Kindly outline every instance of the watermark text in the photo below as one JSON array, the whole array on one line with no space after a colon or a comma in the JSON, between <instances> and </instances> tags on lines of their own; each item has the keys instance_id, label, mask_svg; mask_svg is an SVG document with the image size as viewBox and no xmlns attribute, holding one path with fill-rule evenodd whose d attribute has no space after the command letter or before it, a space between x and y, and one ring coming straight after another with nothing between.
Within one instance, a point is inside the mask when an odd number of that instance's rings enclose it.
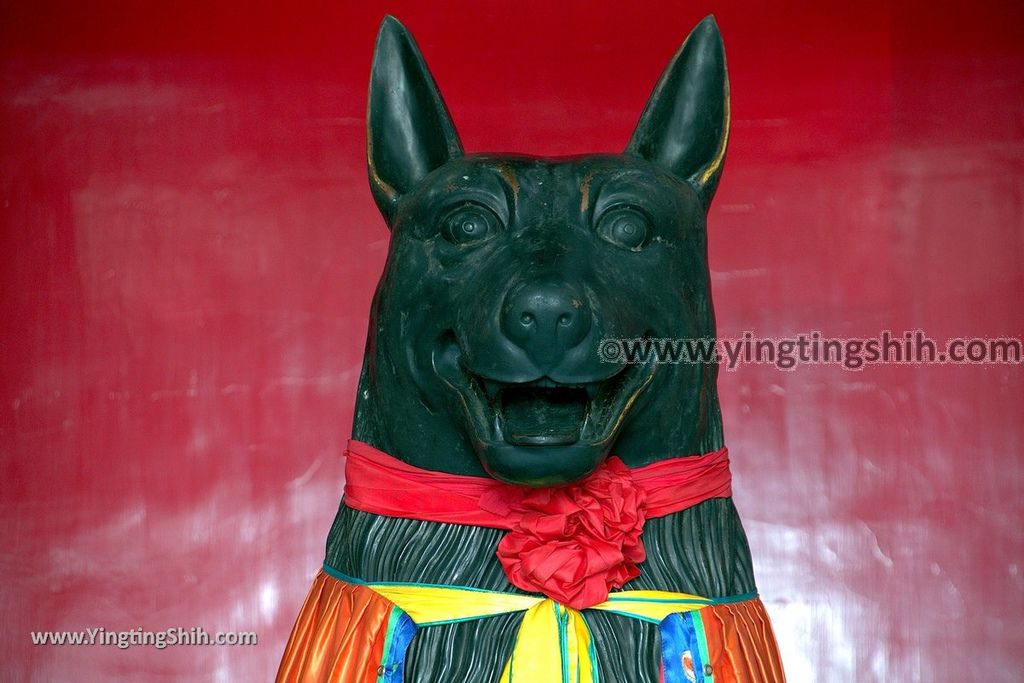
<instances>
[{"instance_id":1,"label":"watermark text","mask_svg":"<svg viewBox=\"0 0 1024 683\"><path fill-rule=\"evenodd\" d=\"M886 331L873 338L830 338L817 331L786 338L760 338L748 331L736 339L678 338L603 339L599 344L598 351L601 361L620 364L665 363L717 364L734 371L741 365L772 365L781 370L790 370L809 364L838 365L848 370L859 370L868 365L905 364L1022 364L1022 339L1012 337L986 338L952 338L940 343L918 330L905 332L901 335Z\"/></svg>"},{"instance_id":2,"label":"watermark text","mask_svg":"<svg viewBox=\"0 0 1024 683\"><path fill-rule=\"evenodd\" d=\"M184 628L180 627L154 631L140 628L124 630L108 630L102 627L93 627L75 631L30 631L32 645L67 646L105 646L126 649L139 646L152 647L156 649L179 646L254 646L258 644L258 635L254 632L232 631L220 632L209 632L200 627Z\"/></svg>"}]
</instances>

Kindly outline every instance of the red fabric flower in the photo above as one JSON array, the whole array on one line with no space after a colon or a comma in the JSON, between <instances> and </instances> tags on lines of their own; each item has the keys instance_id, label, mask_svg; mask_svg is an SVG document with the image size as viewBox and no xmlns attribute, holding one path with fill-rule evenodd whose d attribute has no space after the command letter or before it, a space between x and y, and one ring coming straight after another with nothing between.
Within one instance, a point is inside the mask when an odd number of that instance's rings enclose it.
<instances>
[{"instance_id":1,"label":"red fabric flower","mask_svg":"<svg viewBox=\"0 0 1024 683\"><path fill-rule=\"evenodd\" d=\"M523 590L542 593L561 603L579 610L606 601L610 589L620 587L640 574L637 564L646 558L641 536L645 520L646 492L636 485L628 468L618 458L610 457L587 479L565 486L543 489L505 488L481 500L482 507L509 515L515 520L514 525L498 545L497 554L510 582Z\"/></svg>"}]
</instances>

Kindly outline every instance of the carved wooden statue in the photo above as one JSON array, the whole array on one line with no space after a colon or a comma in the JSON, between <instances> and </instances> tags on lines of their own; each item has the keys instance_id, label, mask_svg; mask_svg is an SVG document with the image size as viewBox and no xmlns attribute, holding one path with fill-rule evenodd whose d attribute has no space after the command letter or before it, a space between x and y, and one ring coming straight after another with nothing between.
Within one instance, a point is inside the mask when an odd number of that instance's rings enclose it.
<instances>
[{"instance_id":1,"label":"carved wooden statue","mask_svg":"<svg viewBox=\"0 0 1024 683\"><path fill-rule=\"evenodd\" d=\"M728 81L721 34L710 16L696 27L661 76L624 153L560 158L464 153L453 122L419 51L405 28L389 16L380 29L372 71L368 115L368 157L371 191L391 231L390 253L374 299L346 472L346 492L328 538L325 562L299 615L278 674L278 681L545 682L782 681L783 674L771 627L756 591L747 541L732 499L716 384L717 365L696 363L615 362L615 340L645 338L707 339L716 336L707 259L706 215L722 171L729 129Z\"/></svg>"}]
</instances>

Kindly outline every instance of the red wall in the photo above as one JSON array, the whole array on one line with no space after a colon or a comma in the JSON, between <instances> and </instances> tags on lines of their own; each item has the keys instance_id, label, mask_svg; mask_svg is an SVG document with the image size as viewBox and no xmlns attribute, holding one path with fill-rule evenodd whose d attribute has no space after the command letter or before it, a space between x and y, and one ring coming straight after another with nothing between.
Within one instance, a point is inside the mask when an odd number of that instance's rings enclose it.
<instances>
[{"instance_id":1,"label":"red wall","mask_svg":"<svg viewBox=\"0 0 1024 683\"><path fill-rule=\"evenodd\" d=\"M868 336L919 328L936 337L1024 335L1024 105L1023 15L1013 3L987 3L952 12L935 3L612 3L547 2L353 3L285 9L221 2L139 8L136 3L8 3L1 11L0 237L0 469L0 677L4 680L267 680L318 562L342 486L341 451L348 436L369 300L389 239L366 188L363 153L365 90L375 28L385 10L398 15L418 37L469 149L559 154L621 150L661 68L696 20L714 10L726 41L733 91L733 133L727 169L709 222L715 294L721 334ZM1018 681L1024 662L1022 371L1008 366L803 367L790 372L750 366L722 374L723 409L737 480L736 493L791 681ZM32 647L29 630L94 628L258 630L258 648Z\"/></svg>"}]
</instances>

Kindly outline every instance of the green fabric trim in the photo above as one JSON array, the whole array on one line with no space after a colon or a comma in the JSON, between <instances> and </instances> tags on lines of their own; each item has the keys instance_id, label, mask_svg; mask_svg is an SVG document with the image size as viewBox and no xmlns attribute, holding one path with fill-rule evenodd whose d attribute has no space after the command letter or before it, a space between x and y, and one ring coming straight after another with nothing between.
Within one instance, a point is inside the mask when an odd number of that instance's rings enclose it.
<instances>
[{"instance_id":1,"label":"green fabric trim","mask_svg":"<svg viewBox=\"0 0 1024 683\"><path fill-rule=\"evenodd\" d=\"M357 578L349 576L337 570L325 563L322 568L325 573L332 577L350 584L367 585L367 582Z\"/></svg>"},{"instance_id":2,"label":"green fabric trim","mask_svg":"<svg viewBox=\"0 0 1024 683\"><path fill-rule=\"evenodd\" d=\"M552 602L552 606L555 613L558 629L562 683L574 683L569 680L568 648L567 645L568 635L567 631L568 613L556 603Z\"/></svg>"},{"instance_id":3,"label":"green fabric trim","mask_svg":"<svg viewBox=\"0 0 1024 683\"><path fill-rule=\"evenodd\" d=\"M716 598L710 599L711 604L730 604L742 602L755 599L759 597L758 592L751 592L740 595Z\"/></svg>"},{"instance_id":4,"label":"green fabric trim","mask_svg":"<svg viewBox=\"0 0 1024 683\"><path fill-rule=\"evenodd\" d=\"M704 627L702 614L698 611L694 613L693 622L697 635L701 661L704 663L705 669L710 665L710 660L708 652L705 627ZM697 680L706 680L707 683L714 683L714 669L712 666L712 675L706 676L705 671L695 672L695 676L702 677Z\"/></svg>"},{"instance_id":5,"label":"green fabric trim","mask_svg":"<svg viewBox=\"0 0 1024 683\"><path fill-rule=\"evenodd\" d=\"M388 659L391 649L394 632L396 623L403 613L397 606L393 606L389 616L388 625L383 648L382 658L379 664L378 671L380 671L377 678L378 682L383 681L389 670L388 667L390 663Z\"/></svg>"},{"instance_id":6,"label":"green fabric trim","mask_svg":"<svg viewBox=\"0 0 1024 683\"><path fill-rule=\"evenodd\" d=\"M608 597L608 602L639 602L665 604L678 604L706 606L713 603L713 599L702 598L692 599L675 599L663 598L664 599L653 598L625 597L627 596L617 597L613 594Z\"/></svg>"}]
</instances>

